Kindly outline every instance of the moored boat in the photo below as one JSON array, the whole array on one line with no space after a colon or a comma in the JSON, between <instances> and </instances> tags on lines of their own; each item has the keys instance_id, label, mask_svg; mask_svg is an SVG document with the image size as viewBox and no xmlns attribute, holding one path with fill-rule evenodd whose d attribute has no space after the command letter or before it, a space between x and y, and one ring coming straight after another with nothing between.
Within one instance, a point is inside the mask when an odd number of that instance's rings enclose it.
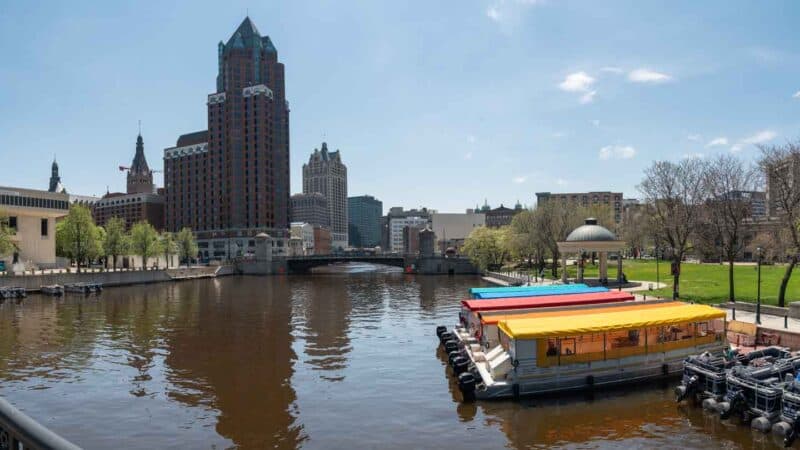
<instances>
[{"instance_id":1,"label":"moored boat","mask_svg":"<svg viewBox=\"0 0 800 450\"><path fill-rule=\"evenodd\" d=\"M497 399L550 393L645 381L681 373L683 360L689 355L706 351L719 352L726 346L724 335L725 312L705 305L680 304L658 308L615 310L569 316L567 320L562 316L507 320L499 322L500 345L484 353L473 337L458 341L451 332L436 330L449 349L451 360L457 358L459 385L465 396L483 399Z\"/></svg>"},{"instance_id":2,"label":"moored boat","mask_svg":"<svg viewBox=\"0 0 800 450\"><path fill-rule=\"evenodd\" d=\"M470 295L475 299L482 299L486 300L493 299L542 296L563 295L591 293L608 292L608 289L600 286L596 287L590 287L584 284L571 284L569 285L559 285L541 286L522 288L514 288L517 290L503 290L487 292L477 292Z\"/></svg>"}]
</instances>

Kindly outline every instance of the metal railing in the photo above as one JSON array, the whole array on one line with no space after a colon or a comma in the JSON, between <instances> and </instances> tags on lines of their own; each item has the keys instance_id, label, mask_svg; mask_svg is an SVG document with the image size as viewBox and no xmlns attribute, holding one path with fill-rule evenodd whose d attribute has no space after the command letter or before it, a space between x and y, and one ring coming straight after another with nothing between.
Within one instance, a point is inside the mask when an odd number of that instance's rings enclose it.
<instances>
[{"instance_id":1,"label":"metal railing","mask_svg":"<svg viewBox=\"0 0 800 450\"><path fill-rule=\"evenodd\" d=\"M80 450L80 447L76 446L48 429L20 411L4 399L0 397L0 450L44 449L63 450Z\"/></svg>"}]
</instances>

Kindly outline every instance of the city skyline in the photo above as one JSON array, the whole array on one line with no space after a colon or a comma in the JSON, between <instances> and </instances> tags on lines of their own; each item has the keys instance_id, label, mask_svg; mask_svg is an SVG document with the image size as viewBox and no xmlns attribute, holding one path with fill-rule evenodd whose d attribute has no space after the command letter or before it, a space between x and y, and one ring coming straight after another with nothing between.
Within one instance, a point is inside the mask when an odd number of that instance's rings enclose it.
<instances>
[{"instance_id":1,"label":"city skyline","mask_svg":"<svg viewBox=\"0 0 800 450\"><path fill-rule=\"evenodd\" d=\"M130 142L141 118L147 157L153 169L162 169L162 149L173 146L177 135L205 127L203 98L214 91L215 63L208 50L239 24L247 13L274 42L287 62L287 93L292 111L291 193L300 192L302 161L322 139L347 150L350 195L373 194L388 206L428 206L443 212L460 212L487 197L494 207L515 200L531 205L537 191L566 192L613 190L635 198L642 168L657 158L676 159L734 152L749 159L757 153L754 143L782 143L799 135L800 85L792 76L800 66L799 50L791 29L800 9L795 3L756 5L742 3L672 4L673 8L618 2L611 6L569 2L508 0L464 2L457 9L425 4L426 15L419 15L421 5L250 5L234 3L223 10L204 4L160 5L155 15L146 7L119 5L11 5L0 21L0 37L16 44L7 56L0 78L6 88L0 94L0 155L6 163L0 170L6 184L44 190L54 152L60 165L61 181L72 194L101 195L107 190L123 192L125 180L115 168L130 161ZM445 181L453 172L464 180L481 179L453 190ZM569 165L577 161L590 163L595 173L583 173ZM18 40L35 24L50 31ZM626 30L606 37L602 29ZM40 93L34 102L26 93Z\"/></svg>"}]
</instances>

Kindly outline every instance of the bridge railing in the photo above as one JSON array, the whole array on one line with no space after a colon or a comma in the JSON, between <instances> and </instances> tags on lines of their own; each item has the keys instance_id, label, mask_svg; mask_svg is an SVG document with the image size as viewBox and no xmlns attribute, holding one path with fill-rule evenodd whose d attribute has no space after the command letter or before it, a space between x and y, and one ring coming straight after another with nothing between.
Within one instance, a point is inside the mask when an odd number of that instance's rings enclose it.
<instances>
[{"instance_id":1,"label":"bridge railing","mask_svg":"<svg viewBox=\"0 0 800 450\"><path fill-rule=\"evenodd\" d=\"M0 397L0 450L44 449L61 450L80 450L80 447L76 446L48 429L20 411L4 399Z\"/></svg>"}]
</instances>

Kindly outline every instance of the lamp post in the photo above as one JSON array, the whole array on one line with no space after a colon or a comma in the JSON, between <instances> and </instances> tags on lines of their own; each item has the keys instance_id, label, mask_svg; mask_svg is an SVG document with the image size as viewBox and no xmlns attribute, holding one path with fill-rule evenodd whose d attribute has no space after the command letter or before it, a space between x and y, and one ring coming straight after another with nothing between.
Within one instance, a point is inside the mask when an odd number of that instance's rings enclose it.
<instances>
[{"instance_id":1,"label":"lamp post","mask_svg":"<svg viewBox=\"0 0 800 450\"><path fill-rule=\"evenodd\" d=\"M657 244L655 248L656 270L657 282L656 290L660 288L660 281L659 260L659 248Z\"/></svg>"},{"instance_id":2,"label":"lamp post","mask_svg":"<svg viewBox=\"0 0 800 450\"><path fill-rule=\"evenodd\" d=\"M757 273L758 271L757 280L757 294L756 317L756 324L760 325L761 323L760 315L761 305L760 292L761 294L761 267L763 250L760 246L756 249L757 255Z\"/></svg>"}]
</instances>

